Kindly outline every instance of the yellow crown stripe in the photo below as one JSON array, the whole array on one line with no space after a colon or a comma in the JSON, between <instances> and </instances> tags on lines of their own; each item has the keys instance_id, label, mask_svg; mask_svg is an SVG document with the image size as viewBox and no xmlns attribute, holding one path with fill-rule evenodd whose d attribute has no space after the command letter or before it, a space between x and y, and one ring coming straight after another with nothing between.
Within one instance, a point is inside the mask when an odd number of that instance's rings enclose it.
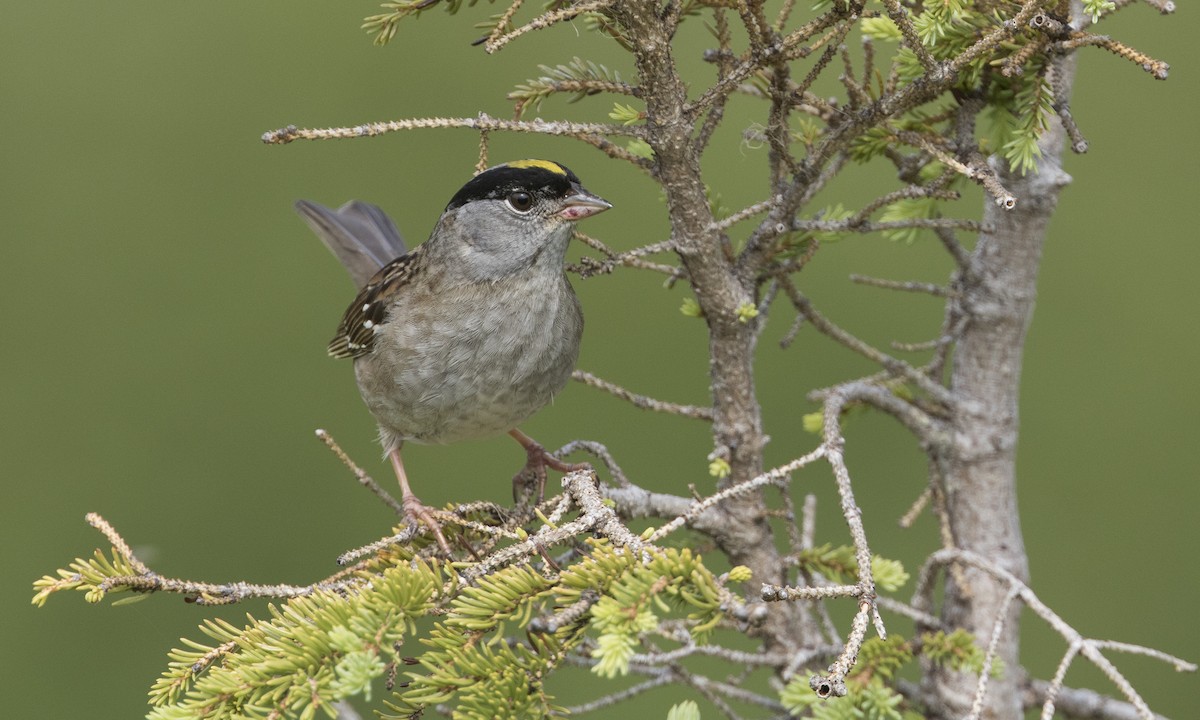
<instances>
[{"instance_id":1,"label":"yellow crown stripe","mask_svg":"<svg viewBox=\"0 0 1200 720\"><path fill-rule=\"evenodd\" d=\"M546 170L556 174L565 176L567 173L561 166L556 163L550 161L535 159L526 159L505 163L508 167L520 169L533 168L538 168Z\"/></svg>"}]
</instances>

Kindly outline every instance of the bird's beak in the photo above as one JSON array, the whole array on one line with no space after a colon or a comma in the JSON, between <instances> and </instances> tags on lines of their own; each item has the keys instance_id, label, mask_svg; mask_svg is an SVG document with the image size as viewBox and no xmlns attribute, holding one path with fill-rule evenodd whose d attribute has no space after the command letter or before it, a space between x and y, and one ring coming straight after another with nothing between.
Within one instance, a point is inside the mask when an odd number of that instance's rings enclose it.
<instances>
[{"instance_id":1,"label":"bird's beak","mask_svg":"<svg viewBox=\"0 0 1200 720\"><path fill-rule=\"evenodd\" d=\"M611 203L579 187L576 193L566 198L564 202L564 207L558 212L559 216L568 221L577 221L604 211L612 207Z\"/></svg>"}]
</instances>

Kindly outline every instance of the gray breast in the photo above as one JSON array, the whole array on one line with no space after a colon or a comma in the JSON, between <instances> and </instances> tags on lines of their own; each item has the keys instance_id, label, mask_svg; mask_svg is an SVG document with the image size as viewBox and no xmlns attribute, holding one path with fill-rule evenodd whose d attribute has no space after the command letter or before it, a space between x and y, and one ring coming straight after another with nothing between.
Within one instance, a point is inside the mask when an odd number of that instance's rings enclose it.
<instances>
[{"instance_id":1,"label":"gray breast","mask_svg":"<svg viewBox=\"0 0 1200 720\"><path fill-rule=\"evenodd\" d=\"M404 314L385 323L375 341L374 351L355 360L356 375L362 397L379 424L386 451L406 440L427 443L440 443L501 434L513 428L550 402L568 381L578 355L583 319L576 296L564 276L533 272L503 280L504 289L488 284L429 289L430 297L414 298L391 311Z\"/></svg>"}]
</instances>

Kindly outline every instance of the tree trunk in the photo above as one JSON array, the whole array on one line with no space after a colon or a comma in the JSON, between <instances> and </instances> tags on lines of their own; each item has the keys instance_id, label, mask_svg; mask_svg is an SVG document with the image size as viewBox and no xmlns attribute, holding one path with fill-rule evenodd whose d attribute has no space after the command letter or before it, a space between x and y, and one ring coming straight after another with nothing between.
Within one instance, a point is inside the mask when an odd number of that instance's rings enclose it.
<instances>
[{"instance_id":1,"label":"tree trunk","mask_svg":"<svg viewBox=\"0 0 1200 720\"><path fill-rule=\"evenodd\" d=\"M984 224L992 231L982 234L961 279L961 310L968 319L955 352L950 386L955 397L951 449L939 462L954 542L959 548L980 554L1026 581L1028 568L1018 515L1015 468L1018 433L1018 397L1025 336L1034 308L1037 275L1045 234L1060 191L1071 179L1060 167L1065 133L1056 118L1040 140L1043 156L1036 171L1024 176L1008 173L1006 161L994 162L999 179L1019 202L1009 211L989 201L984 212ZM1004 664L1004 677L992 679L979 716L986 720L1016 720L1023 717L1018 650L1019 603L1005 604L1009 587L981 571L965 568L948 576L942 617L949 626L968 628L984 648L990 642L997 619L1003 616L1004 625L997 654ZM926 675L924 691L934 717L964 718L973 704L978 677L938 668ZM1072 59L1062 62L1056 82L1070 84L1075 73Z\"/></svg>"}]
</instances>

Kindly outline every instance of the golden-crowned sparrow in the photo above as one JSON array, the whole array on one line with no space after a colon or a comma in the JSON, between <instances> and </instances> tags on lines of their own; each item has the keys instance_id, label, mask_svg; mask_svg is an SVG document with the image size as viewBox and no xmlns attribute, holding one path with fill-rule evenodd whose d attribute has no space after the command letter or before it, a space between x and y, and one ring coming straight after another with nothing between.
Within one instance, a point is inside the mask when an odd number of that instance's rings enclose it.
<instances>
[{"instance_id":1,"label":"golden-crowned sparrow","mask_svg":"<svg viewBox=\"0 0 1200 720\"><path fill-rule=\"evenodd\" d=\"M407 254L400 234L381 209L354 201L335 211L303 200L296 204L298 211L349 272L359 289L327 349L333 357L353 359L360 394L379 425L381 441L399 479L406 514L429 525L444 549L447 544L426 509L411 492L399 453L402 442L445 443L508 432L527 449L528 465L544 480L545 466L568 470L516 427L552 400L568 381L578 355L583 321L578 301L564 273L564 260L575 222L610 208L610 203L584 189L575 174L557 162L524 160L495 166L475 176L453 196L426 242Z\"/></svg>"}]
</instances>

